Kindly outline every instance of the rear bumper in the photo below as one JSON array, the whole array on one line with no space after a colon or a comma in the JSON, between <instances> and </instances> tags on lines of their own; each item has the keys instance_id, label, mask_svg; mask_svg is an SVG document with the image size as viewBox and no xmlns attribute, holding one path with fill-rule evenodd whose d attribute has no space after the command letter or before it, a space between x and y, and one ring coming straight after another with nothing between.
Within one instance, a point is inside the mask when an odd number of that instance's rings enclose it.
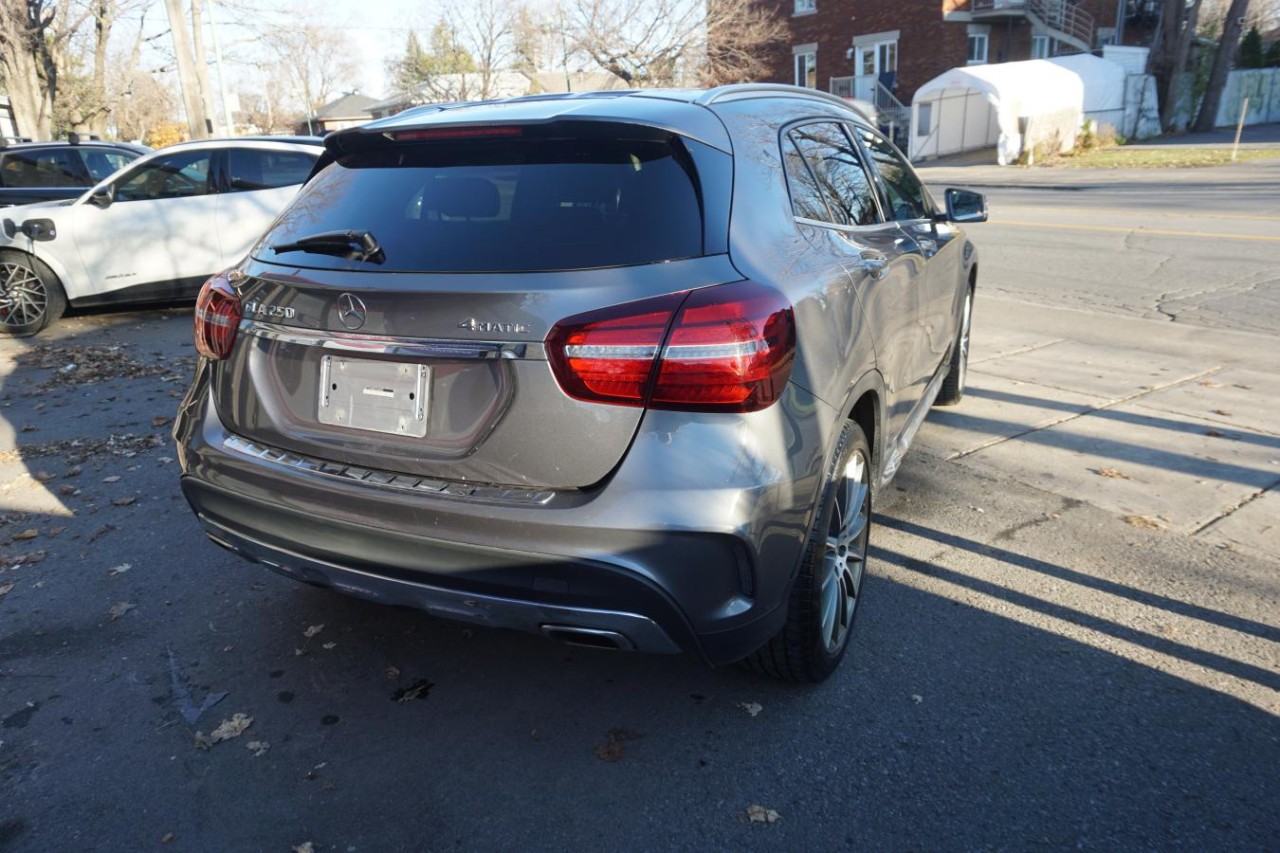
<instances>
[{"instance_id":1,"label":"rear bumper","mask_svg":"<svg viewBox=\"0 0 1280 853\"><path fill-rule=\"evenodd\" d=\"M246 558L297 579L374 601L413 607L448 619L570 638L570 633L593 644L658 653L690 652L715 665L737 660L765 643L784 624L786 598L801 551L821 465L820 453L810 462L783 455L798 446L821 446L816 434L761 455L783 420L794 437L800 422L781 405L751 416L764 433L741 421L663 422L672 413L650 413L620 469L604 484L590 491L559 492L537 502L423 493L378 480L377 471L362 481L283 461L284 454L251 454L220 422L198 378L175 426L184 493L210 538ZM812 422L819 406L810 398L801 401ZM721 441L709 455L708 439Z\"/></svg>"},{"instance_id":2,"label":"rear bumper","mask_svg":"<svg viewBox=\"0 0 1280 853\"><path fill-rule=\"evenodd\" d=\"M562 637L581 631L585 640L594 633L602 646L653 653L677 653L682 650L664 629L647 616L620 611L566 606L442 588L420 581L411 581L342 566L268 544L233 531L203 516L198 517L209 539L239 555L295 579L380 603L415 608L440 617L490 627L507 628Z\"/></svg>"}]
</instances>

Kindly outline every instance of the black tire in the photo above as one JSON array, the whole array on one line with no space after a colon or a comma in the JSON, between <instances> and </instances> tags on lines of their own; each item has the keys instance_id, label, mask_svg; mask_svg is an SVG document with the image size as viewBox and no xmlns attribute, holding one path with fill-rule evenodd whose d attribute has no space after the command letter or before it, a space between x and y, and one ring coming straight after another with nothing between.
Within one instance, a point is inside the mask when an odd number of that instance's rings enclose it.
<instances>
[{"instance_id":1,"label":"black tire","mask_svg":"<svg viewBox=\"0 0 1280 853\"><path fill-rule=\"evenodd\" d=\"M42 262L30 255L18 251L0 251L0 332L17 337L27 337L37 333L63 315L67 305L65 293L55 274Z\"/></svg>"},{"instance_id":2,"label":"black tire","mask_svg":"<svg viewBox=\"0 0 1280 853\"><path fill-rule=\"evenodd\" d=\"M871 514L871 453L865 434L856 422L846 421L824 480L820 499L801 565L790 594L786 625L772 640L742 661L750 670L789 681L817 683L826 679L836 669L847 650L865 574Z\"/></svg>"},{"instance_id":3,"label":"black tire","mask_svg":"<svg viewBox=\"0 0 1280 853\"><path fill-rule=\"evenodd\" d=\"M967 368L970 340L973 291L969 289L966 293L956 340L952 353L949 371L934 402L938 406L952 406L958 404L963 398L967 377Z\"/></svg>"}]
</instances>

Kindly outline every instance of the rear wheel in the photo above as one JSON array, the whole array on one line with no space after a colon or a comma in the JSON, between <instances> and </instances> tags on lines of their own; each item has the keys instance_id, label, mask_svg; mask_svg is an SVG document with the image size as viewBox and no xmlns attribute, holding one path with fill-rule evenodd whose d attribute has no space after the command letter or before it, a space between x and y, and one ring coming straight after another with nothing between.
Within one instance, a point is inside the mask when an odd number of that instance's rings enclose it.
<instances>
[{"instance_id":1,"label":"rear wheel","mask_svg":"<svg viewBox=\"0 0 1280 853\"><path fill-rule=\"evenodd\" d=\"M33 335L61 316L66 308L66 297L61 285L51 270L36 258L21 252L4 251L0 253L0 331L13 336L22 337Z\"/></svg>"},{"instance_id":2,"label":"rear wheel","mask_svg":"<svg viewBox=\"0 0 1280 853\"><path fill-rule=\"evenodd\" d=\"M835 670L846 651L860 598L868 548L871 506L871 456L866 436L855 421L845 422L836 454L825 478L820 501L802 563L790 596L787 621L780 633L744 661L749 668L774 677L801 682L822 682Z\"/></svg>"},{"instance_id":3,"label":"rear wheel","mask_svg":"<svg viewBox=\"0 0 1280 853\"><path fill-rule=\"evenodd\" d=\"M967 379L967 363L969 351L972 304L972 290L969 290L966 294L956 341L953 350L949 371L934 402L935 405L946 406L959 404L963 396Z\"/></svg>"}]
</instances>

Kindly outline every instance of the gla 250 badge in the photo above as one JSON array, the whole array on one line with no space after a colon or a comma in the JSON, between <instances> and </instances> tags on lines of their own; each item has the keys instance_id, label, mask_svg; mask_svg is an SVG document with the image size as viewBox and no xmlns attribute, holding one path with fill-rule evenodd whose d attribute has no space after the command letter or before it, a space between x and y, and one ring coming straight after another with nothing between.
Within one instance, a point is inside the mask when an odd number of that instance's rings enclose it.
<instances>
[{"instance_id":1,"label":"gla 250 badge","mask_svg":"<svg viewBox=\"0 0 1280 853\"><path fill-rule=\"evenodd\" d=\"M297 313L295 308L261 303L262 302L250 300L245 302L243 307L244 313L258 317L290 319L296 318Z\"/></svg>"}]
</instances>

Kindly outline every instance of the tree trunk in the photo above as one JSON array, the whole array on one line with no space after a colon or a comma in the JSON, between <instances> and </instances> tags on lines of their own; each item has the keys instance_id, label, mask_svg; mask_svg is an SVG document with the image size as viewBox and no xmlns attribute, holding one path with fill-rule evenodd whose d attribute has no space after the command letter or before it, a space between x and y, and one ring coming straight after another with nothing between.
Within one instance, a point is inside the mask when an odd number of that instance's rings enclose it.
<instances>
[{"instance_id":1,"label":"tree trunk","mask_svg":"<svg viewBox=\"0 0 1280 853\"><path fill-rule=\"evenodd\" d=\"M190 139L204 139L208 137L205 111L194 72L194 63L187 35L186 20L180 0L165 0L175 52L175 56L183 102L185 107L190 135Z\"/></svg>"},{"instance_id":2,"label":"tree trunk","mask_svg":"<svg viewBox=\"0 0 1280 853\"><path fill-rule=\"evenodd\" d=\"M90 122L90 131L102 138L106 135L107 124L109 113L106 79L106 68L108 44L116 12L114 0L97 0L94 6L94 44L92 89L94 104L97 110Z\"/></svg>"},{"instance_id":3,"label":"tree trunk","mask_svg":"<svg viewBox=\"0 0 1280 853\"><path fill-rule=\"evenodd\" d=\"M202 0L191 0L192 34L192 44L195 60L194 70L199 88L201 101L206 119L210 119L217 114L214 108L214 101L208 71L207 53L204 47L203 34L203 19Z\"/></svg>"},{"instance_id":4,"label":"tree trunk","mask_svg":"<svg viewBox=\"0 0 1280 853\"><path fill-rule=\"evenodd\" d=\"M1224 25L1208 84L1194 128L1197 132L1204 132L1212 130L1215 124L1223 90L1226 84L1231 65L1239 43L1243 22L1248 10L1249 0L1232 0Z\"/></svg>"}]
</instances>

